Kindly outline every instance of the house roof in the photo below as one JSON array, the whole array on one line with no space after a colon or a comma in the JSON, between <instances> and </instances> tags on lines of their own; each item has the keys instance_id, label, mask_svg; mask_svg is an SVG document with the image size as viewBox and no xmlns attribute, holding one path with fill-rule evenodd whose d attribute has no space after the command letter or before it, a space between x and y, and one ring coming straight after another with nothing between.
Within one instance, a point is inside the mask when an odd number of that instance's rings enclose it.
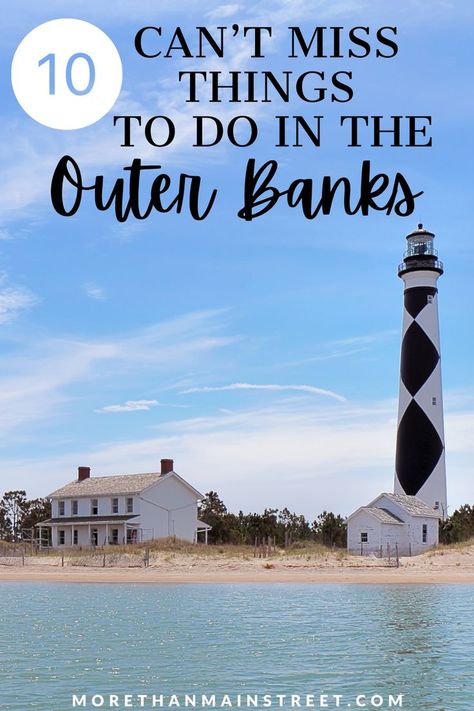
<instances>
[{"instance_id":1,"label":"house roof","mask_svg":"<svg viewBox=\"0 0 474 711\"><path fill-rule=\"evenodd\" d=\"M170 478L174 478L192 492L198 501L205 497L176 472L172 471L165 474L157 473L149 473L87 478L81 481L75 480L49 494L46 498L73 498L110 495L114 496L140 494L154 484L163 482Z\"/></svg>"},{"instance_id":2,"label":"house roof","mask_svg":"<svg viewBox=\"0 0 474 711\"><path fill-rule=\"evenodd\" d=\"M413 516L433 517L440 518L440 513L416 496L387 493L383 493L377 497L374 501L369 504L371 508L382 497L386 497L401 507L409 514Z\"/></svg>"},{"instance_id":3,"label":"house roof","mask_svg":"<svg viewBox=\"0 0 474 711\"><path fill-rule=\"evenodd\" d=\"M138 474L98 477L93 477L87 478L81 481L75 480L56 490L49 494L48 498L76 497L87 496L137 494L161 479L161 473L145 473L143 474Z\"/></svg>"},{"instance_id":4,"label":"house roof","mask_svg":"<svg viewBox=\"0 0 474 711\"><path fill-rule=\"evenodd\" d=\"M384 508L372 507L368 506L366 507L362 507L360 510L366 511L377 519L382 523L387 524L402 524L404 523L401 519L390 512Z\"/></svg>"}]
</instances>

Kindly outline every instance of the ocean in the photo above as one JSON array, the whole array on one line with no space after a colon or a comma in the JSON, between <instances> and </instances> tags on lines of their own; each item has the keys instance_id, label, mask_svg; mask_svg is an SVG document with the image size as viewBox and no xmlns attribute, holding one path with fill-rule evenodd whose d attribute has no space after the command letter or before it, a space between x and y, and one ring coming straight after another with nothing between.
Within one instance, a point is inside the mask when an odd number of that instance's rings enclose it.
<instances>
[{"instance_id":1,"label":"ocean","mask_svg":"<svg viewBox=\"0 0 474 711\"><path fill-rule=\"evenodd\" d=\"M412 711L469 711L474 705L474 585L393 585L279 584L179 585L0 583L0 709L64 711L74 708L188 708L282 708L375 709L401 708Z\"/></svg>"}]
</instances>

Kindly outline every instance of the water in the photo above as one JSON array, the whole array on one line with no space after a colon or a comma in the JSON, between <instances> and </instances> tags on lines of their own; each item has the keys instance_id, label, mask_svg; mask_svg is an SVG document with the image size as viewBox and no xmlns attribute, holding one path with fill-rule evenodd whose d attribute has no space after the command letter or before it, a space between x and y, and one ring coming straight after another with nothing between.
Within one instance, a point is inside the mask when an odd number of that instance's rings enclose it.
<instances>
[{"instance_id":1,"label":"water","mask_svg":"<svg viewBox=\"0 0 474 711\"><path fill-rule=\"evenodd\" d=\"M103 708L110 708L108 694L118 694L118 708L126 708L123 694L133 694L129 708L153 708L151 694L163 694L166 705L174 693L184 709L184 694L197 694L198 709L202 694L215 694L218 707L228 693L235 708L237 694L260 694L260 709L264 693L271 695L271 709L293 707L290 698L276 699L277 694L299 694L302 707L306 708L305 694L314 694L313 708L355 708L358 694L367 708L389 708L389 695L404 694L402 708L412 711L470 711L474 701L474 587L469 585L394 586L326 585L102 585L1 583L0 588L0 709L67 711L72 708L72 694L87 694L87 709L105 697ZM148 694L150 698L139 700L137 694ZM328 694L326 707L320 693ZM339 702L332 694L341 694Z\"/></svg>"}]
</instances>

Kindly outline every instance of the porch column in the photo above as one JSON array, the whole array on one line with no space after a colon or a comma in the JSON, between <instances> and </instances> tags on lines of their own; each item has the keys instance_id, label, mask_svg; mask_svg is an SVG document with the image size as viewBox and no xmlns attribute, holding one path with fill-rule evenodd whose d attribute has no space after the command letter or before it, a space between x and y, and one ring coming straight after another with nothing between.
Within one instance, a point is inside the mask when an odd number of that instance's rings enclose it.
<instances>
[{"instance_id":1,"label":"porch column","mask_svg":"<svg viewBox=\"0 0 474 711\"><path fill-rule=\"evenodd\" d=\"M108 545L109 543L109 527L107 522L105 525L105 545Z\"/></svg>"}]
</instances>

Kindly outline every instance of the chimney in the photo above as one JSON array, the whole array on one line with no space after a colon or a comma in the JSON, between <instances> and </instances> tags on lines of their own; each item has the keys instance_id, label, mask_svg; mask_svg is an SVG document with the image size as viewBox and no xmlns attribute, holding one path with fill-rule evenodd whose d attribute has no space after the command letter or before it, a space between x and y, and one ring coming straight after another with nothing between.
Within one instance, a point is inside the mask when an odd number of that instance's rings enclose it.
<instances>
[{"instance_id":1,"label":"chimney","mask_svg":"<svg viewBox=\"0 0 474 711\"><path fill-rule=\"evenodd\" d=\"M172 459L161 459L161 475L164 475L174 470L173 469L174 463Z\"/></svg>"},{"instance_id":2,"label":"chimney","mask_svg":"<svg viewBox=\"0 0 474 711\"><path fill-rule=\"evenodd\" d=\"M90 478L90 467L79 466L78 469L78 476L77 481L80 482L85 480L86 479Z\"/></svg>"}]
</instances>

